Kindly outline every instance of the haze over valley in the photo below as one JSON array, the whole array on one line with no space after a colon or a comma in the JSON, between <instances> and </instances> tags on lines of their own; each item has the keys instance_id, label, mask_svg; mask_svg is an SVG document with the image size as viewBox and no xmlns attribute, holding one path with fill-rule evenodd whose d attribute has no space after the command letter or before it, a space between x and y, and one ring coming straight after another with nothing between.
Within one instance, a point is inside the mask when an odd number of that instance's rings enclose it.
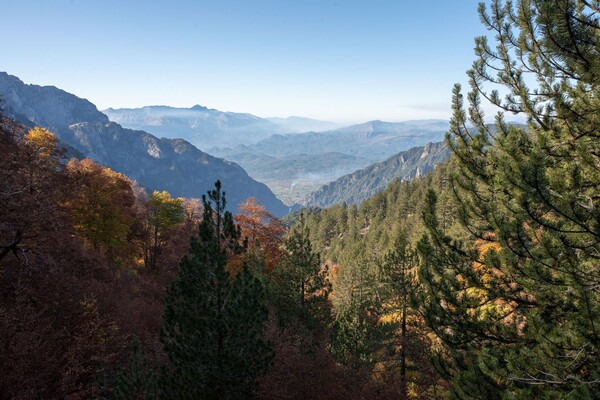
<instances>
[{"instance_id":1,"label":"haze over valley","mask_svg":"<svg viewBox=\"0 0 600 400\"><path fill-rule=\"evenodd\" d=\"M596 0L371 1L183 0L164 2L31 0L2 2L3 45L0 63L0 399L203 400L466 400L597 399L600 388L600 2Z\"/></svg>"},{"instance_id":2,"label":"haze over valley","mask_svg":"<svg viewBox=\"0 0 600 400\"><path fill-rule=\"evenodd\" d=\"M147 131L157 136L171 138L180 137L209 153L237 163L241 166L255 179L266 184L282 201L290 206L297 204L305 204L310 193L342 176L380 161L399 152L431 142L441 141L449 124L442 120L428 120L397 122L372 121L335 129L337 124L331 122L314 120L302 117L274 118L265 119L249 114L223 112L197 105L188 109L163 106L148 106L138 109L108 109L103 111L111 120L127 128Z\"/></svg>"},{"instance_id":3,"label":"haze over valley","mask_svg":"<svg viewBox=\"0 0 600 400\"><path fill-rule=\"evenodd\" d=\"M249 114L224 112L197 105L187 109L164 106L150 106L139 109L110 109L100 112L90 102L56 88L25 84L16 77L0 71L0 96L4 99L6 111L17 119L51 129L67 145L84 155L126 174L151 190L167 190L177 196L200 197L202 184L220 177L237 182L231 193L232 205L237 206L247 197L255 196L275 215L281 216L299 205L312 204L313 192L343 176L384 160L397 153L432 142L441 141L449 124L442 120L419 120L400 122L372 121L320 132L290 132L304 127L325 128L336 127L334 123L299 117L282 118L269 120ZM256 183L251 190L232 171L236 168L256 181L266 185L270 191ZM409 179L419 174L410 176L398 175L399 178ZM376 192L369 190L361 198ZM355 203L355 198L341 199ZM200 171L208 166L209 173ZM379 185L377 190L383 190L385 186ZM189 178L198 174L198 178Z\"/></svg>"}]
</instances>

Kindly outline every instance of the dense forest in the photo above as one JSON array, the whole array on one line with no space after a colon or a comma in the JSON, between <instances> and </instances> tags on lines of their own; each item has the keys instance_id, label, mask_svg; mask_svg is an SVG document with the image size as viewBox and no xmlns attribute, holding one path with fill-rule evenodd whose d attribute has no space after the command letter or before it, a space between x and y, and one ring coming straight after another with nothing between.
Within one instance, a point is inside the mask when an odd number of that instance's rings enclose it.
<instances>
[{"instance_id":1,"label":"dense forest","mask_svg":"<svg viewBox=\"0 0 600 400\"><path fill-rule=\"evenodd\" d=\"M512 3L498 0L480 8L481 21L492 34L476 39L476 60L468 73L471 88L465 95L458 84L453 91L451 126L445 140L452 157L412 182L396 180L360 205L342 203L325 209L307 208L278 221L251 197L233 214L227 200L227 182L216 181L201 199L174 198L167 192L149 192L125 176L88 159L69 159L60 141L47 129L26 127L6 117L0 117L0 381L0 398L15 399L485 399L594 399L600 391L600 27L598 2L581 0L522 0ZM498 111L492 124L484 115L482 103L491 103ZM509 112L526 117L525 125L506 122Z\"/></svg>"}]
</instances>

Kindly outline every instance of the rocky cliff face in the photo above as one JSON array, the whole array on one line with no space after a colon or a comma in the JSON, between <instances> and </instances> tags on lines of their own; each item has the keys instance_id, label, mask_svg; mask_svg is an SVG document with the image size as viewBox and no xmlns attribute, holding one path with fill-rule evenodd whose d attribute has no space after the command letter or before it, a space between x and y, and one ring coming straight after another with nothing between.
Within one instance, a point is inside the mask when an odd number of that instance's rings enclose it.
<instances>
[{"instance_id":1,"label":"rocky cliff face","mask_svg":"<svg viewBox=\"0 0 600 400\"><path fill-rule=\"evenodd\" d=\"M229 207L233 209L252 195L269 211L278 216L284 216L289 210L265 185L254 180L238 165L212 156L199 150L184 139L160 139L146 132L126 129L111 121L90 102L56 88L25 84L16 77L0 72L0 96L4 101L5 113L19 120L27 120L53 131L59 139L88 157L136 180L149 190L168 190L173 196L199 197L212 187L217 179L221 180L227 193Z\"/></svg>"},{"instance_id":2,"label":"rocky cliff face","mask_svg":"<svg viewBox=\"0 0 600 400\"><path fill-rule=\"evenodd\" d=\"M313 206L327 207L344 201L348 204L358 204L377 193L383 191L388 184L395 179L410 180L424 175L438 164L443 162L449 158L450 154L443 141L413 148L395 155L382 162L373 164L366 168L341 177L309 195L306 205Z\"/></svg>"},{"instance_id":3,"label":"rocky cliff face","mask_svg":"<svg viewBox=\"0 0 600 400\"><path fill-rule=\"evenodd\" d=\"M0 94L6 105L7 111L12 111L26 116L29 120L37 125L56 130L67 127L72 124L83 121L96 122L108 122L108 118L103 114L90 102L52 86L25 85L19 78L0 71Z\"/></svg>"}]
</instances>

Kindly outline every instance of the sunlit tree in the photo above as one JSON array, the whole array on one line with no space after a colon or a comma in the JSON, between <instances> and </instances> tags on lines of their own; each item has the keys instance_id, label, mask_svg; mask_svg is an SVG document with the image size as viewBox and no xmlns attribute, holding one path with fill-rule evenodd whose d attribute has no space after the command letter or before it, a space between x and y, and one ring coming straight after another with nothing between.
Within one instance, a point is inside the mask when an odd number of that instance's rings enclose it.
<instances>
[{"instance_id":1,"label":"sunlit tree","mask_svg":"<svg viewBox=\"0 0 600 400\"><path fill-rule=\"evenodd\" d=\"M445 367L453 380L452 395L458 398L595 398L600 387L600 332L597 327L600 314L600 115L600 10L598 2L577 0L520 0L515 2L493 1L489 7L480 6L481 21L493 34L493 46L487 37L476 38L476 61L469 73L471 88L466 106L459 86L453 92L453 115L448 142L458 166L449 182L458 205L458 216L467 235L460 240L445 233L436 215L436 196L430 192L425 220L429 233L419 246L424 262L420 275L427 288L422 303L428 323L446 344L450 355ZM500 108L495 124L487 126L481 104L482 98ZM505 112L524 115L526 125L507 124Z\"/></svg>"}]
</instances>

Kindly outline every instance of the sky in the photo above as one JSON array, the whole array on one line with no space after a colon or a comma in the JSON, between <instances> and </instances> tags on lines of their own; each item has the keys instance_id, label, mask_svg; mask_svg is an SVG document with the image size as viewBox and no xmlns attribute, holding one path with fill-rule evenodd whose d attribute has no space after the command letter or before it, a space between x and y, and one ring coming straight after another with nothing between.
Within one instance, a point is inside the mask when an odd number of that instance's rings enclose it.
<instances>
[{"instance_id":1,"label":"sky","mask_svg":"<svg viewBox=\"0 0 600 400\"><path fill-rule=\"evenodd\" d=\"M100 109L160 105L188 107L198 104L223 111L246 112L263 117L282 117L297 115L343 123L372 120L399 121L413 119L450 118L451 89L454 83L467 84L466 71L474 60L474 38L487 33L477 17L477 0L433 0L422 2L407 0L249 0L245 1L219 0L144 1L128 0L0 0L3 34L0 69L28 83L55 86L91 101Z\"/></svg>"}]
</instances>

